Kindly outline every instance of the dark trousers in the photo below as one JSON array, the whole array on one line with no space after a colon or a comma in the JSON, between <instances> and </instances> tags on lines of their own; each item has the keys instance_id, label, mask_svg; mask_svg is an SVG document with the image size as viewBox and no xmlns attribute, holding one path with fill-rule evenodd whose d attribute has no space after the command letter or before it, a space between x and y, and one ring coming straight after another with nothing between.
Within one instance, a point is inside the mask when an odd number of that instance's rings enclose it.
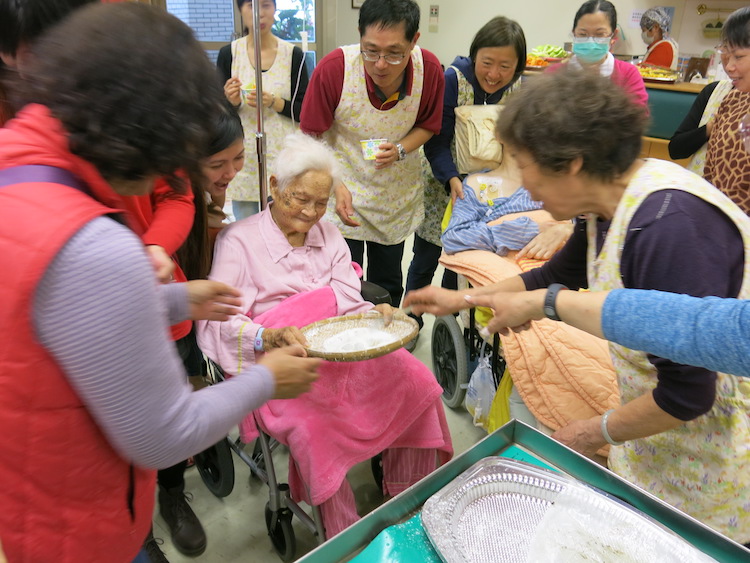
<instances>
[{"instance_id":1,"label":"dark trousers","mask_svg":"<svg viewBox=\"0 0 750 563\"><path fill-rule=\"evenodd\" d=\"M403 293L403 277L401 265L404 248L404 242L394 245L385 245L373 242L367 240L367 269L365 279L384 288L391 295L391 303L393 307L398 307ZM345 239L350 249L353 261L363 265L365 246L365 241Z\"/></svg>"},{"instance_id":2,"label":"dark trousers","mask_svg":"<svg viewBox=\"0 0 750 563\"><path fill-rule=\"evenodd\" d=\"M415 233L413 249L413 258L407 274L406 291L407 292L425 287L431 284L435 272L438 266L440 256L442 251L441 247L431 243L422 238ZM449 289L457 290L457 273L446 269L443 276L441 287Z\"/></svg>"}]
</instances>

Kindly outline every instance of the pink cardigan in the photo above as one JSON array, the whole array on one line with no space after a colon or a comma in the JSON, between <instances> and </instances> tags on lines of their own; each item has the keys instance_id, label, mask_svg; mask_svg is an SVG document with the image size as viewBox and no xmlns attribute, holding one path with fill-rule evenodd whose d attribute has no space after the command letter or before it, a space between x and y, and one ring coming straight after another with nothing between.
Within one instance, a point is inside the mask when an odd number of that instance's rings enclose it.
<instances>
[{"instance_id":1,"label":"pink cardigan","mask_svg":"<svg viewBox=\"0 0 750 563\"><path fill-rule=\"evenodd\" d=\"M622 61L618 59L614 59L614 69L610 78L616 84L620 86L631 95L634 102L647 108L648 96L643 79L638 69L635 65ZM546 72L555 72L566 68L566 62L547 67Z\"/></svg>"}]
</instances>

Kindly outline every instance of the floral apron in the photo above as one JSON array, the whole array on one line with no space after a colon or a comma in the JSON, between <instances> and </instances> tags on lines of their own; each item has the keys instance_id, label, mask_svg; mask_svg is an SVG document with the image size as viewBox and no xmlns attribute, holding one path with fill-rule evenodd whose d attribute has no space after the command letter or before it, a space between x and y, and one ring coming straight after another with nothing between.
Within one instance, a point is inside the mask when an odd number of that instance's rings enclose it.
<instances>
[{"instance_id":1,"label":"floral apron","mask_svg":"<svg viewBox=\"0 0 750 563\"><path fill-rule=\"evenodd\" d=\"M442 246L440 238L442 233L442 222L450 197L446 192L446 188L433 176L430 164L424 155L423 148L420 148L420 156L422 160L422 171L424 188L425 212L424 221L416 232L423 239L437 246ZM457 107L474 104L474 88L457 67L450 66L455 71L458 81ZM497 104L504 104L507 100L509 95L521 84L518 80L514 85L507 89ZM455 149L455 136L451 144L451 152L454 164L456 160Z\"/></svg>"},{"instance_id":2,"label":"floral apron","mask_svg":"<svg viewBox=\"0 0 750 563\"><path fill-rule=\"evenodd\" d=\"M324 138L334 150L342 167L342 179L351 193L356 218L361 224L360 228L344 226L335 212L335 200L331 198L325 219L337 225L345 237L388 245L399 244L416 230L424 217L423 192L419 151L411 151L404 160L395 162L385 169L376 170L372 160L364 160L360 140L385 138L396 144L413 129L419 109L424 81L424 67L421 49L416 46L411 53L413 72L412 92L389 110L381 110L372 106L367 91L364 68L359 44L343 47L345 71L341 97L335 112L333 126L325 133Z\"/></svg>"},{"instance_id":3,"label":"floral apron","mask_svg":"<svg viewBox=\"0 0 750 563\"><path fill-rule=\"evenodd\" d=\"M610 448L609 465L614 472L741 544L750 542L750 404L750 379L718 372L715 404L709 412L672 430L645 438L627 441L624 445ZM600 254L596 256L596 216L588 216L588 271L589 287L595 291L623 288L620 271L620 261L629 223L642 201L651 193L665 189L684 190L712 204L721 210L735 223L745 242L745 265L743 282L739 297L747 299L750 294L750 221L738 207L722 194L697 176L672 163L647 158L642 168L636 172L617 208ZM644 353L610 343L610 351L616 371L623 404L653 390L657 382L657 372Z\"/></svg>"},{"instance_id":4,"label":"floral apron","mask_svg":"<svg viewBox=\"0 0 750 563\"><path fill-rule=\"evenodd\" d=\"M228 195L231 200L259 202L259 184L257 148L255 134L257 130L257 109L243 102L237 110L244 129L245 162L242 169L229 184ZM290 81L292 62L293 45L277 38L278 45L276 57L271 67L263 73L263 92L271 93L286 100L291 99L291 86ZM294 132L295 128L292 120L269 108L263 108L264 129L266 141L266 150L270 165L280 150L285 136ZM255 83L255 69L248 56L247 47L248 35L232 42L232 76L240 78L242 85Z\"/></svg>"}]
</instances>

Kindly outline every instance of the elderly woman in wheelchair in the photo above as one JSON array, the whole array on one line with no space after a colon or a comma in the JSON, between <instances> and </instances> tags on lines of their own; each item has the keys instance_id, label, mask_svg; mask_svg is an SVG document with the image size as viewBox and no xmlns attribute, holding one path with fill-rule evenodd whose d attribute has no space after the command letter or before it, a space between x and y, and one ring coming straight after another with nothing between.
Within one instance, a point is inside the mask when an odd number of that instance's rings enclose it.
<instances>
[{"instance_id":1,"label":"elderly woman in wheelchair","mask_svg":"<svg viewBox=\"0 0 750 563\"><path fill-rule=\"evenodd\" d=\"M361 284L344 239L335 226L321 220L326 210L332 187L339 182L335 157L325 145L300 133L287 137L269 182L273 201L265 211L230 225L217 238L211 278L233 285L242 293L245 312L226 322L207 322L198 327L199 344L204 352L228 373L239 373L245 363L254 361L259 354L285 344L306 343L299 327L329 317L366 312L374 307L361 297ZM289 482L293 499L319 506L327 537L331 537L359 519L346 473L352 466L382 453L384 494L396 495L452 457L452 445L440 397L442 390L427 367L403 349L378 358L350 363L322 362L320 377L309 393L293 400L273 400L254 413L262 429L290 449ZM239 428L244 442L258 435L251 416ZM394 313L389 305L383 303L374 308L388 318Z\"/></svg>"}]
</instances>

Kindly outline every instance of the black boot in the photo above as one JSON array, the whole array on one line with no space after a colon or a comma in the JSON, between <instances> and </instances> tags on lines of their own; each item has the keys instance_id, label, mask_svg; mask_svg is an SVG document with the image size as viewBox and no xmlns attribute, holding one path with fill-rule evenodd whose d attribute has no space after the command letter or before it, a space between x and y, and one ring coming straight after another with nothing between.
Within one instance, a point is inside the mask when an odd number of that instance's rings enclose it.
<instances>
[{"instance_id":1,"label":"black boot","mask_svg":"<svg viewBox=\"0 0 750 563\"><path fill-rule=\"evenodd\" d=\"M149 534L143 546L148 556L151 563L169 563L165 555L161 550L159 546L163 543L163 540L154 538L153 534L153 530L150 530Z\"/></svg>"},{"instance_id":2,"label":"black boot","mask_svg":"<svg viewBox=\"0 0 750 563\"><path fill-rule=\"evenodd\" d=\"M188 504L183 485L169 490L159 486L159 500L160 514L169 527L173 544L182 554L190 556L197 556L205 551L207 541L204 529L197 517Z\"/></svg>"}]
</instances>

